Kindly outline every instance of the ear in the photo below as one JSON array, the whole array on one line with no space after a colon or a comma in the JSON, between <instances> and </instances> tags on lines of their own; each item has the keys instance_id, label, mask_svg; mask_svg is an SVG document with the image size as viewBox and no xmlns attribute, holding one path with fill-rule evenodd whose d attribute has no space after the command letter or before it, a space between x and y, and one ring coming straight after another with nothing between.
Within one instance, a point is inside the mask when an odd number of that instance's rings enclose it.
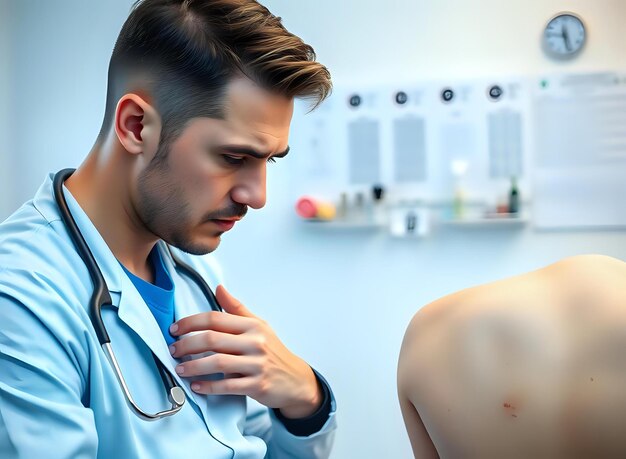
<instances>
[{"instance_id":1,"label":"ear","mask_svg":"<svg viewBox=\"0 0 626 459\"><path fill-rule=\"evenodd\" d=\"M155 108L144 99L136 94L130 93L122 96L119 100L116 108L115 117L115 131L118 139L127 152L134 154L139 154L143 153L152 154L157 150L161 127L160 118Z\"/></svg>"}]
</instances>

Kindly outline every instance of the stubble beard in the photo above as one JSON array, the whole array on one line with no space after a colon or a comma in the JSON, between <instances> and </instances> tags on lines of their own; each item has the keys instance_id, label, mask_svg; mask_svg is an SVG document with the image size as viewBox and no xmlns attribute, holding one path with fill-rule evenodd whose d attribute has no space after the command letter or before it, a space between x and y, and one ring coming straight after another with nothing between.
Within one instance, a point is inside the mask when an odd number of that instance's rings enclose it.
<instances>
[{"instance_id":1,"label":"stubble beard","mask_svg":"<svg viewBox=\"0 0 626 459\"><path fill-rule=\"evenodd\" d=\"M161 145L150 164L140 175L138 179L138 195L137 212L143 224L150 232L170 245L192 255L205 255L215 250L219 244L219 240L215 246L195 243L189 233L192 226L190 206L185 200L183 191L179 184L171 182L171 175L168 160L169 151L167 145Z\"/></svg>"}]
</instances>

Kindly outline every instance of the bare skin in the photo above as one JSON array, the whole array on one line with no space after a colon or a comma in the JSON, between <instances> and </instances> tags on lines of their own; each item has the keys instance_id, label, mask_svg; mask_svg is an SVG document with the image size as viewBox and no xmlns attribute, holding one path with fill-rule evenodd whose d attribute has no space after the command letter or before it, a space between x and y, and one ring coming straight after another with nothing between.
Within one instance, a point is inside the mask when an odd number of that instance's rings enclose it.
<instances>
[{"instance_id":1,"label":"bare skin","mask_svg":"<svg viewBox=\"0 0 626 459\"><path fill-rule=\"evenodd\" d=\"M147 257L160 239L190 253L205 254L217 249L223 233L244 216L248 208L261 209L266 203L266 171L268 163L287 154L289 129L293 111L293 99L265 90L243 76L232 80L228 85L224 99L225 119L192 118L168 148L165 161L153 161L159 151L162 121L140 79L128 82L127 92L118 101L113 125L105 139L94 147L84 162L66 182L66 186L87 214L118 260L133 273L151 283L155 277ZM315 412L322 402L322 395L315 376L308 364L285 347L265 321L253 314L221 286L215 291L218 301L226 313L202 313L181 319L171 331L180 339L169 349L176 358L209 352L213 355L180 364L176 369L183 377L227 372L225 379L198 382L191 388L201 394L229 394L250 396L266 406L279 409L287 418L304 418Z\"/></svg>"},{"instance_id":2,"label":"bare skin","mask_svg":"<svg viewBox=\"0 0 626 459\"><path fill-rule=\"evenodd\" d=\"M569 258L534 272L453 294L426 306L415 315L405 335L398 367L398 390L402 412L416 458L609 458L626 457L626 284L626 263L609 257L589 255Z\"/></svg>"}]
</instances>

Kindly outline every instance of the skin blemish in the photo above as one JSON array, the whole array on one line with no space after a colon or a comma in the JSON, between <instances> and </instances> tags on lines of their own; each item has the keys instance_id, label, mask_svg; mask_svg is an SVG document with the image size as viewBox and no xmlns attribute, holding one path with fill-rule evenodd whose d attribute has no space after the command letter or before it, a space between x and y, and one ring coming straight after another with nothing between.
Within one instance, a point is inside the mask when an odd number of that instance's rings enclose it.
<instances>
[{"instance_id":1,"label":"skin blemish","mask_svg":"<svg viewBox=\"0 0 626 459\"><path fill-rule=\"evenodd\" d=\"M593 382L594 380L593 376L592 378L591 376L590 381Z\"/></svg>"},{"instance_id":2,"label":"skin blemish","mask_svg":"<svg viewBox=\"0 0 626 459\"><path fill-rule=\"evenodd\" d=\"M518 416L514 412L516 409L516 407L510 403L508 402L504 402L503 405L503 407L507 413L510 413L512 417L517 418Z\"/></svg>"}]
</instances>

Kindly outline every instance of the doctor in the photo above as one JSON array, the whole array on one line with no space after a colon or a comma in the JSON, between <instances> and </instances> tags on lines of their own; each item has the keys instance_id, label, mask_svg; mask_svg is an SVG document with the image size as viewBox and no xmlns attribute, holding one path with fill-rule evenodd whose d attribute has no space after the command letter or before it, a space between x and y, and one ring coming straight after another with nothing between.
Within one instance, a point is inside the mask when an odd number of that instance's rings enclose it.
<instances>
[{"instance_id":1,"label":"doctor","mask_svg":"<svg viewBox=\"0 0 626 459\"><path fill-rule=\"evenodd\" d=\"M266 201L266 167L289 152L288 139L294 97L307 97L320 104L332 87L327 69L315 61L313 49L284 29L279 19L253 0L145 0L137 3L123 26L110 61L106 108L101 132L85 161L58 189L101 273L111 300L100 312L116 361L117 369L97 338L90 307L95 285L62 217L50 174L34 197L0 225L0 457L93 458L317 458L329 456L335 429L335 401L328 385L305 361L288 350L265 322L227 292L221 284L219 269L209 254L219 246L220 236L245 215L248 208L261 209ZM175 262L176 258L193 268L212 289L223 312L213 311L199 283ZM68 136L76 129L71 114L63 114ZM162 413L149 421L129 405L131 399L143 413ZM171 384L180 391L174 401L168 395Z\"/></svg>"}]
</instances>

